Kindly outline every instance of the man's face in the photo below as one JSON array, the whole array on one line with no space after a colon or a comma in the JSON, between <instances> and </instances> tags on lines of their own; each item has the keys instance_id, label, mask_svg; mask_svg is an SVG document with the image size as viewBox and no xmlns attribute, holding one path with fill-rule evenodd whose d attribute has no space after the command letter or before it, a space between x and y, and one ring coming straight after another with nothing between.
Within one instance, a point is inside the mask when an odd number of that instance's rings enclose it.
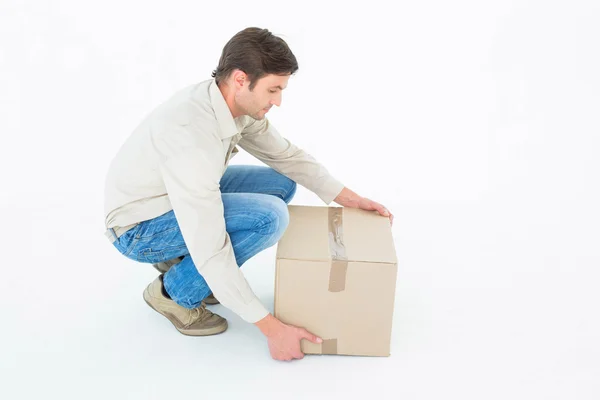
<instances>
[{"instance_id":1,"label":"man's face","mask_svg":"<svg viewBox=\"0 0 600 400\"><path fill-rule=\"evenodd\" d=\"M273 105L281 106L282 97L282 90L286 88L290 75L281 76L270 74L258 80L252 91L249 90L250 82L246 79L242 88L237 91L235 98L236 104L243 113L257 120L263 120L266 114Z\"/></svg>"}]
</instances>

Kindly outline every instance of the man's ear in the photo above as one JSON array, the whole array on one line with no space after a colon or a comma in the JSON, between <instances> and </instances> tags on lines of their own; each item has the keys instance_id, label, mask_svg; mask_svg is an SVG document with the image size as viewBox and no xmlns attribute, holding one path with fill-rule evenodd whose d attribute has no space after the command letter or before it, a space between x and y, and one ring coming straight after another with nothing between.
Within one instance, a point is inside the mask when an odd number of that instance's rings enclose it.
<instances>
[{"instance_id":1,"label":"man's ear","mask_svg":"<svg viewBox=\"0 0 600 400\"><path fill-rule=\"evenodd\" d=\"M245 84L249 84L249 82L248 77L246 73L238 69L237 69L232 72L233 77L233 81L236 88L237 89L241 89Z\"/></svg>"}]
</instances>

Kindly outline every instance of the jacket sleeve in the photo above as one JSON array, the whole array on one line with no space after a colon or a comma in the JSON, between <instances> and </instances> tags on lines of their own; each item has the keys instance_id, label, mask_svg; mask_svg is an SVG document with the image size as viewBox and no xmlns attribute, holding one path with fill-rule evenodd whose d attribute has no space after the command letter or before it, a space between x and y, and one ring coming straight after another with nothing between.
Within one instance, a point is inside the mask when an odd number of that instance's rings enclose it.
<instances>
[{"instance_id":1,"label":"jacket sleeve","mask_svg":"<svg viewBox=\"0 0 600 400\"><path fill-rule=\"evenodd\" d=\"M254 122L244 129L239 145L243 149L272 168L313 192L326 204L330 204L345 186L332 176L327 169L312 156L283 137L266 118L262 120Z\"/></svg>"},{"instance_id":2,"label":"jacket sleeve","mask_svg":"<svg viewBox=\"0 0 600 400\"><path fill-rule=\"evenodd\" d=\"M159 167L175 215L183 237L197 270L204 278L221 304L230 309L247 322L254 323L266 316L269 312L253 292L237 264L230 239L225 227L224 208L219 186L224 164L224 157L221 140L216 132L198 132L199 128L190 125L172 127L167 135L160 136L155 142L161 156Z\"/></svg>"}]
</instances>

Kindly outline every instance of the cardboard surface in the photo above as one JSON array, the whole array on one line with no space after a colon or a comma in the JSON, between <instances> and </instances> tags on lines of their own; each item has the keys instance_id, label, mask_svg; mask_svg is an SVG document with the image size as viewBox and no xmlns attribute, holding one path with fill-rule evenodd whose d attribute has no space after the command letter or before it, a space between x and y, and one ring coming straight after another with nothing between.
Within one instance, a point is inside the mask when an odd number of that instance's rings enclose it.
<instances>
[{"instance_id":1,"label":"cardboard surface","mask_svg":"<svg viewBox=\"0 0 600 400\"><path fill-rule=\"evenodd\" d=\"M303 327L324 339L324 343L319 345L302 340L302 351L307 354L337 354L371 356L389 356L397 271L397 260L389 220L375 213L356 209L331 207L289 206L290 224L278 245L275 290L275 316L286 323Z\"/></svg>"}]
</instances>

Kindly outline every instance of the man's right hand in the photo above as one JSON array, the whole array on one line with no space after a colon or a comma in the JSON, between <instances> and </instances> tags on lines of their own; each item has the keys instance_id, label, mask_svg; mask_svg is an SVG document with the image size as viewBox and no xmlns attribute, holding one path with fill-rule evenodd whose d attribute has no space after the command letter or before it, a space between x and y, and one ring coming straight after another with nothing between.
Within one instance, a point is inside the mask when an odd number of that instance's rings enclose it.
<instances>
[{"instance_id":1,"label":"man's right hand","mask_svg":"<svg viewBox=\"0 0 600 400\"><path fill-rule=\"evenodd\" d=\"M322 343L322 339L307 331L306 329L290 325L285 324L270 314L254 324L267 336L270 353L273 359L277 360L288 361L295 359L302 359L304 355L301 350L300 343L303 338L317 344Z\"/></svg>"}]
</instances>

